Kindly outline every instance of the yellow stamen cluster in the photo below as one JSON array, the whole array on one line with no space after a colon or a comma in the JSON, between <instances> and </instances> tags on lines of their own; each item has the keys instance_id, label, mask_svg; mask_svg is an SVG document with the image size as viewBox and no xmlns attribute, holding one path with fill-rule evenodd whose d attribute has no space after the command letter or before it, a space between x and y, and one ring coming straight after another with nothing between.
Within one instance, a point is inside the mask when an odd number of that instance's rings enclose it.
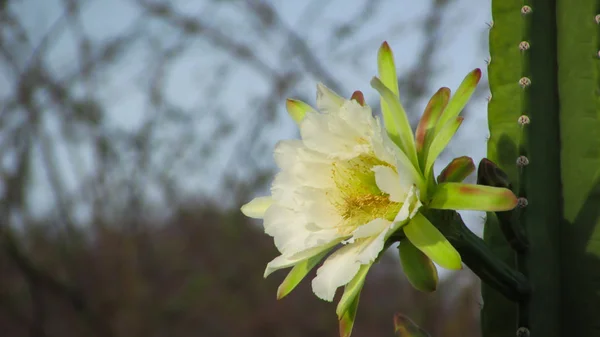
<instances>
[{"instance_id":1,"label":"yellow stamen cluster","mask_svg":"<svg viewBox=\"0 0 600 337\"><path fill-rule=\"evenodd\" d=\"M336 208L343 219L343 223L339 224L338 228L346 234L348 234L358 227L378 218L384 218L392 221L402 205L401 203L393 202L389 200L389 195L381 191L376 184L375 174L372 170L374 166L382 165L396 169L392 165L377 158L373 155L362 155L351 160L336 162L332 164L332 177L336 186L336 190L332 193L328 194L332 203Z\"/></svg>"}]
</instances>

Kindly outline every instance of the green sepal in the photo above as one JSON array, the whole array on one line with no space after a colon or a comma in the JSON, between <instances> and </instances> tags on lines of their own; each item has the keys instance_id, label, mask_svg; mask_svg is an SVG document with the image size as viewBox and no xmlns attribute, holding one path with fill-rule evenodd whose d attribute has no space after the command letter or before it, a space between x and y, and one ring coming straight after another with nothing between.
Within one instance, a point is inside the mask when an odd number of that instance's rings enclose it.
<instances>
[{"instance_id":1,"label":"green sepal","mask_svg":"<svg viewBox=\"0 0 600 337\"><path fill-rule=\"evenodd\" d=\"M435 209L460 210L493 211L505 211L513 209L517 204L517 198L511 190L504 188L500 188L480 185L448 182L450 183L442 183L437 186L428 207Z\"/></svg>"},{"instance_id":2,"label":"green sepal","mask_svg":"<svg viewBox=\"0 0 600 337\"><path fill-rule=\"evenodd\" d=\"M470 157L466 156L461 156L453 159L440 173L437 178L437 183L450 182L461 182L465 179L471 174L475 171L475 166L473 161Z\"/></svg>"},{"instance_id":3,"label":"green sepal","mask_svg":"<svg viewBox=\"0 0 600 337\"><path fill-rule=\"evenodd\" d=\"M414 135L405 111L396 95L377 77L373 77L370 83L373 88L378 91L378 92L389 108L389 116L386 121L384 116L384 121L387 129L390 124L395 125L395 129L397 133L392 133L389 128L387 130L390 137L400 148L407 156L415 167L419 167L418 162L414 139Z\"/></svg>"},{"instance_id":4,"label":"green sepal","mask_svg":"<svg viewBox=\"0 0 600 337\"><path fill-rule=\"evenodd\" d=\"M417 127L415 135L415 144L420 165L424 170L425 160L427 154L429 145L435 136L434 133L435 126L442 112L446 106L449 100L451 92L449 88L442 87L432 96L427 105Z\"/></svg>"},{"instance_id":5,"label":"green sepal","mask_svg":"<svg viewBox=\"0 0 600 337\"><path fill-rule=\"evenodd\" d=\"M264 196L262 197L257 197L245 204L240 208L241 211L245 216L253 218L262 219L267 209L271 206L273 202L273 198L270 196Z\"/></svg>"},{"instance_id":6,"label":"green sepal","mask_svg":"<svg viewBox=\"0 0 600 337\"><path fill-rule=\"evenodd\" d=\"M398 82L395 65L393 53L388 43L384 41L378 51L377 60L379 76L385 87L387 87L393 94L393 96L399 99L399 93ZM390 138L400 146L400 131L392 111L385 99L381 95L380 103L385 126Z\"/></svg>"},{"instance_id":7,"label":"green sepal","mask_svg":"<svg viewBox=\"0 0 600 337\"><path fill-rule=\"evenodd\" d=\"M435 132L437 133L440 129L444 127L447 122L457 117L465 106L475 90L481 78L481 70L478 68L470 72L463 80L453 96L450 99L446 107L442 113L436 126Z\"/></svg>"},{"instance_id":8,"label":"green sepal","mask_svg":"<svg viewBox=\"0 0 600 337\"><path fill-rule=\"evenodd\" d=\"M435 136L427 152L424 169L425 169L425 176L428 177L433 169L434 162L443 151L446 147L462 123L464 117L457 117L452 121L448 122Z\"/></svg>"},{"instance_id":9,"label":"green sepal","mask_svg":"<svg viewBox=\"0 0 600 337\"><path fill-rule=\"evenodd\" d=\"M496 187L502 187L510 189L513 188L508 175L493 162L486 158L482 158L478 166L477 173L477 183L481 185L491 186Z\"/></svg>"},{"instance_id":10,"label":"green sepal","mask_svg":"<svg viewBox=\"0 0 600 337\"><path fill-rule=\"evenodd\" d=\"M436 290L439 279L438 276L437 269L430 259L412 244L409 240L406 239L401 241L398 248L401 262L404 273L413 287L423 292L432 292Z\"/></svg>"},{"instance_id":11,"label":"green sepal","mask_svg":"<svg viewBox=\"0 0 600 337\"><path fill-rule=\"evenodd\" d=\"M288 113L292 118L298 125L302 122L307 112L315 111L310 105L306 103L299 100L293 99L286 99L286 109Z\"/></svg>"},{"instance_id":12,"label":"green sepal","mask_svg":"<svg viewBox=\"0 0 600 337\"><path fill-rule=\"evenodd\" d=\"M359 270L352 280L346 285L344 289L344 293L338 304L336 309L336 313L341 320L343 314L346 312L353 302L355 298L359 295L362 288L364 284L366 276L372 264L366 264L361 266Z\"/></svg>"},{"instance_id":13,"label":"green sepal","mask_svg":"<svg viewBox=\"0 0 600 337\"><path fill-rule=\"evenodd\" d=\"M462 268L461 259L460 255L456 250L437 228L424 216L419 211L411 220L408 224L402 228L408 240L418 249L422 252L434 262L445 269L457 270Z\"/></svg>"},{"instance_id":14,"label":"green sepal","mask_svg":"<svg viewBox=\"0 0 600 337\"><path fill-rule=\"evenodd\" d=\"M278 288L277 293L277 299L280 299L288 295L302 280L321 260L328 252L330 250L325 250L325 251L303 261L295 265L290 271L284 280Z\"/></svg>"},{"instance_id":15,"label":"green sepal","mask_svg":"<svg viewBox=\"0 0 600 337\"><path fill-rule=\"evenodd\" d=\"M340 337L349 337L351 334L355 320L361 292L366 275L371 265L372 264L367 265L362 265L360 270L350 283L346 285L344 293L337 307L336 312L338 314Z\"/></svg>"},{"instance_id":16,"label":"green sepal","mask_svg":"<svg viewBox=\"0 0 600 337\"><path fill-rule=\"evenodd\" d=\"M421 328L410 319L406 316L399 313L394 314L394 329L396 337L431 337L426 331Z\"/></svg>"}]
</instances>

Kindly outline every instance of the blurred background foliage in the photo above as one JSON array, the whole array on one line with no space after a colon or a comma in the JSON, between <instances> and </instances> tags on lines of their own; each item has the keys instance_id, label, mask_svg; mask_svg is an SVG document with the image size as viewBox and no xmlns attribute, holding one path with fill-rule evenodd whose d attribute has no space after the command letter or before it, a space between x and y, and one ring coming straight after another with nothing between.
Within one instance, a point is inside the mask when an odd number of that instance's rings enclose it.
<instances>
[{"instance_id":1,"label":"blurred background foliage","mask_svg":"<svg viewBox=\"0 0 600 337\"><path fill-rule=\"evenodd\" d=\"M453 33L471 14L475 0L435 0L416 5L413 1L385 0L344 1L128 0L4 0L0 2L0 325L0 336L62 337L81 336L117 337L186 336L336 336L338 332L334 303L322 302L311 293L309 278L285 299L276 301L276 288L285 276L283 271L263 280L264 265L277 255L271 238L264 234L259 222L243 217L238 207L255 195L266 193L275 169L271 154L277 139L297 137L297 130L284 111L284 98L295 97L314 103L315 82L320 81L343 95L361 88L374 108L379 104L367 81L376 73L375 50L385 38L397 53L414 61L401 64L399 83L406 110L417 113L435 89L431 80L451 66L438 61L449 56L447 46L468 37L483 50L484 21L466 37ZM402 312L435 336L479 336L478 314L481 304L478 282L468 270L446 275L436 294L421 294L406 283L394 248L369 274L362 296L353 336L393 336L392 314ZM473 65L468 63L450 84L455 86ZM469 148L464 139L452 148ZM485 83L476 94L483 101ZM475 137L483 149L485 139Z\"/></svg>"}]
</instances>

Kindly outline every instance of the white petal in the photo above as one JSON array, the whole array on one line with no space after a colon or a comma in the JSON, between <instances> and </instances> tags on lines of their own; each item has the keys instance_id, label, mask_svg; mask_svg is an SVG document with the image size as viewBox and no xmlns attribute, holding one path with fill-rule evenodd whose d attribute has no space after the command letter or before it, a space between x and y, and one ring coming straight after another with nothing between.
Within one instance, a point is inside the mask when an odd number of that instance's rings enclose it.
<instances>
[{"instance_id":1,"label":"white petal","mask_svg":"<svg viewBox=\"0 0 600 337\"><path fill-rule=\"evenodd\" d=\"M401 185L400 177L392 168L385 166L379 165L381 166L375 166L371 169L375 172L375 177L376 183L379 189L383 192L389 194L389 199L394 202L402 202L406 197L408 190L404 188L406 187Z\"/></svg>"},{"instance_id":2,"label":"white petal","mask_svg":"<svg viewBox=\"0 0 600 337\"><path fill-rule=\"evenodd\" d=\"M318 227L326 229L338 227L343 221L343 219L339 213L339 212L331 202L325 190L320 190L305 188L300 191L301 197L305 202L302 208L302 212L306 215L307 221L313 223Z\"/></svg>"},{"instance_id":3,"label":"white petal","mask_svg":"<svg viewBox=\"0 0 600 337\"><path fill-rule=\"evenodd\" d=\"M280 255L268 263L263 276L265 278L273 272L277 270L287 268L292 266L302 261L302 259L291 259L283 255Z\"/></svg>"},{"instance_id":4,"label":"white petal","mask_svg":"<svg viewBox=\"0 0 600 337\"><path fill-rule=\"evenodd\" d=\"M317 95L316 99L318 110L324 113L329 113L329 112L338 110L344 103L345 100L323 84L318 82L317 87Z\"/></svg>"},{"instance_id":5,"label":"white petal","mask_svg":"<svg viewBox=\"0 0 600 337\"><path fill-rule=\"evenodd\" d=\"M273 202L273 198L270 196L263 197L258 197L249 202L241 207L241 212L248 217L261 219L264 218L265 213L270 206L271 206Z\"/></svg>"},{"instance_id":6,"label":"white petal","mask_svg":"<svg viewBox=\"0 0 600 337\"><path fill-rule=\"evenodd\" d=\"M388 227L376 236L372 237L368 239L357 242L361 246L360 251L357 257L357 261L362 264L366 264L371 263L376 259L383 249L385 241L387 237L389 225ZM387 222L390 224L392 222Z\"/></svg>"},{"instance_id":7,"label":"white petal","mask_svg":"<svg viewBox=\"0 0 600 337\"><path fill-rule=\"evenodd\" d=\"M422 205L421 201L420 200L420 192L415 185L414 190L415 191L414 195L410 195L405 202L410 203L411 206L410 211L409 218L413 218L419 210Z\"/></svg>"},{"instance_id":8,"label":"white petal","mask_svg":"<svg viewBox=\"0 0 600 337\"><path fill-rule=\"evenodd\" d=\"M277 165L280 169L289 169L293 167L299 158L298 153L300 149L304 147L302 141L294 139L295 140L285 140L279 141L276 145L274 149L274 158Z\"/></svg>"},{"instance_id":9,"label":"white petal","mask_svg":"<svg viewBox=\"0 0 600 337\"><path fill-rule=\"evenodd\" d=\"M347 159L351 159L359 155L370 151L371 147L364 137L351 127L336 113L326 114L312 113L308 113L300 126L300 131L303 143L309 149L325 154L328 158Z\"/></svg>"},{"instance_id":10,"label":"white petal","mask_svg":"<svg viewBox=\"0 0 600 337\"><path fill-rule=\"evenodd\" d=\"M381 140L383 144L379 145L374 143L375 147L374 148L378 157L386 162L395 164L400 180L401 185L402 185L406 191L411 185L416 184L418 187L423 181L418 168L414 167L407 155L399 148L397 147L389 137L386 132L383 132ZM383 158L392 158L387 161Z\"/></svg>"},{"instance_id":11,"label":"white petal","mask_svg":"<svg viewBox=\"0 0 600 337\"><path fill-rule=\"evenodd\" d=\"M354 239L364 238L373 236L378 235L383 231L389 227L392 222L381 218L373 220L368 223L363 225L359 227L352 233Z\"/></svg>"},{"instance_id":12,"label":"white petal","mask_svg":"<svg viewBox=\"0 0 600 337\"><path fill-rule=\"evenodd\" d=\"M277 143L274 150L274 159L279 168L283 170L291 170L297 167L298 163L305 163L319 165L331 165L331 160L321 153L313 151L306 147L301 140L284 140Z\"/></svg>"},{"instance_id":13,"label":"white petal","mask_svg":"<svg viewBox=\"0 0 600 337\"><path fill-rule=\"evenodd\" d=\"M409 191L406 198L403 203L403 204L387 234L386 239L392 234L399 228L408 223L408 222L418 211L422 204L420 200L418 191L414 185L413 185Z\"/></svg>"},{"instance_id":14,"label":"white petal","mask_svg":"<svg viewBox=\"0 0 600 337\"><path fill-rule=\"evenodd\" d=\"M306 227L307 223L303 215L281 205L275 204L269 208L265 214L263 225L266 233L274 238L275 245L280 252L285 255L289 255L312 247L307 247L305 242L311 233Z\"/></svg>"},{"instance_id":15,"label":"white petal","mask_svg":"<svg viewBox=\"0 0 600 337\"><path fill-rule=\"evenodd\" d=\"M409 219L410 213L410 211L411 201L414 200L415 191L415 187L413 186L409 191L407 194L406 198L403 202L403 204L401 208L396 216L394 220L394 222L402 222Z\"/></svg>"},{"instance_id":16,"label":"white petal","mask_svg":"<svg viewBox=\"0 0 600 337\"><path fill-rule=\"evenodd\" d=\"M299 213L291 209L275 204L265 213L264 224L265 232L273 237L275 245L282 254L288 256L313 248L339 242L344 237L334 228L329 228L323 229L308 221L304 213Z\"/></svg>"},{"instance_id":17,"label":"white petal","mask_svg":"<svg viewBox=\"0 0 600 337\"><path fill-rule=\"evenodd\" d=\"M317 297L327 301L332 301L338 287L342 286L351 281L358 271L360 267L360 263L356 260L360 247L355 244L349 244L335 251L323 264L317 271L317 275L312 281L312 288Z\"/></svg>"},{"instance_id":18,"label":"white petal","mask_svg":"<svg viewBox=\"0 0 600 337\"><path fill-rule=\"evenodd\" d=\"M386 132L381 125L381 121L376 117L376 130L371 138L373 145L373 150L377 158L389 163L396 163L396 154L399 149L395 143L391 140Z\"/></svg>"},{"instance_id":19,"label":"white petal","mask_svg":"<svg viewBox=\"0 0 600 337\"><path fill-rule=\"evenodd\" d=\"M357 133L366 138L370 138L381 130L380 124L378 126L377 120L373 117L371 109L368 105L362 106L353 100L347 100L339 110L339 115L344 122L357 132Z\"/></svg>"},{"instance_id":20,"label":"white petal","mask_svg":"<svg viewBox=\"0 0 600 337\"><path fill-rule=\"evenodd\" d=\"M263 276L265 278L273 272L280 269L291 267L300 262L310 258L325 251L329 250L335 246L338 242L335 242L328 245L317 247L300 252L289 256L281 255L277 257L268 263Z\"/></svg>"}]
</instances>

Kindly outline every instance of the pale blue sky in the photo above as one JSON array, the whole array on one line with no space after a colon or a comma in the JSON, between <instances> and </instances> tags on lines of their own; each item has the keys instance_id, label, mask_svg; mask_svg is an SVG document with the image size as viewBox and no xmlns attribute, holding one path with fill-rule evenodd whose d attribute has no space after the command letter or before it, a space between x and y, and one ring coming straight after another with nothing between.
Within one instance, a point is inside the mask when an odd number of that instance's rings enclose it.
<instances>
[{"instance_id":1,"label":"pale blue sky","mask_svg":"<svg viewBox=\"0 0 600 337\"><path fill-rule=\"evenodd\" d=\"M376 55L379 44L384 40L388 41L395 53L399 73L419 62L417 52L423 37L418 28L432 1L406 0L384 1L381 10L356 38L366 50L360 71L349 68L344 55L328 55L324 33L331 24L361 14L346 0L331 1L320 10L317 18L299 17L310 1L275 0L271 2L288 25L297 29L327 68L328 72L341 81L347 95L354 90L362 90L368 99L377 97L369 84L371 77L376 74ZM466 74L479 66L485 73L486 48L482 39L487 24L491 19L489 1L458 0L448 8L444 24L448 28L444 29L436 59L439 70L429 84L431 94L443 85L455 89ZM95 89L107 103L106 107L111 117L110 123L126 129L134 129L143 123L145 109L144 94L138 86L144 81L145 64L149 59L148 49L141 47L129 54L110 71L102 75L101 86ZM227 54L211 49L210 53L203 52L211 45L200 42L188 49L171 70L167 79L166 95L185 109L199 106L197 94L207 87L206 78L201 75L213 67L216 59L229 58ZM84 8L82 20L85 31L96 39L109 39L118 35L133 23L139 14L137 6L123 0L90 0ZM469 155L477 162L485 155L487 128L485 98L471 103L471 113L453 141L450 153L438 163L438 170L454 156ZM245 36L238 1L221 1L229 4L212 13L208 22L231 36L239 36L246 41L255 41L261 49L261 56L277 67L290 67L278 55L279 50L286 46L286 41L275 36L261 39ZM269 92L268 83L251 69L241 66L236 68L235 76L220 97L226 104L226 112L232 119L243 120L250 95ZM61 0L26 0L15 6L24 18L28 29L34 36L34 45L62 14ZM185 194L193 195L199 191L207 193L216 188L216 180L205 177L218 175L229 158L228 145L224 143L216 160L195 175L186 177ZM58 75L76 65L73 39L68 31L52 48L49 63ZM295 124L283 118L280 126L270 134L272 146L280 139L295 137ZM205 1L173 1L178 9L193 15L201 15L205 9ZM39 177L39 193L33 193L35 205L48 205L49 194L43 180ZM313 93L317 79L311 82L304 81L293 92ZM149 25L149 29L155 29L166 37L162 44L168 44L173 35L165 26ZM207 111L202 123L197 124L199 134L211 126L210 117L211 111ZM6 79L0 76L0 88L7 88ZM420 112L427 101L422 101L418 104ZM401 35L396 32L399 26L405 29ZM10 93L0 89L0 95L4 96ZM283 101L279 114L285 114ZM235 136L229 143L235 144Z\"/></svg>"}]
</instances>

